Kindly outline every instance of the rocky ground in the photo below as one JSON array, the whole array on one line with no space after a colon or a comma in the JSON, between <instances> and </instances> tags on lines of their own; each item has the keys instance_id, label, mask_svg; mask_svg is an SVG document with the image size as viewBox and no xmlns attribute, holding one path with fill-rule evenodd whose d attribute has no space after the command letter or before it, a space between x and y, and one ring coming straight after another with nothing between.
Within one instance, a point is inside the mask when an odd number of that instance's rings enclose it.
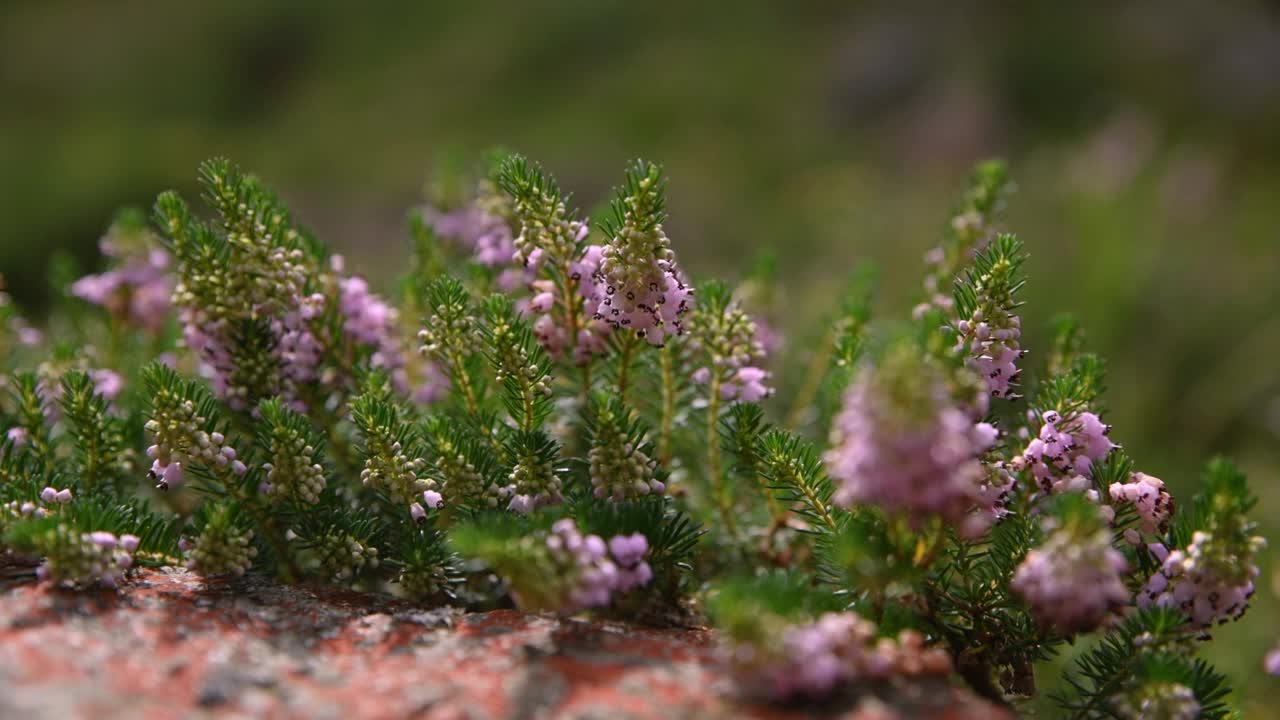
<instances>
[{"instance_id":1,"label":"rocky ground","mask_svg":"<svg viewBox=\"0 0 1280 720\"><path fill-rule=\"evenodd\" d=\"M75 592L35 583L29 568L0 568L0 719L249 717L256 718L665 718L785 718L819 716L854 718L1000 718L1004 713L963 691L944 685L902 687L880 697L852 698L837 708L784 709L745 703L717 663L713 635L705 629L656 630L501 610L476 614L419 607L385 596L277 584L265 578L249 577L207 584L184 570L142 570L118 591Z\"/></svg>"}]
</instances>

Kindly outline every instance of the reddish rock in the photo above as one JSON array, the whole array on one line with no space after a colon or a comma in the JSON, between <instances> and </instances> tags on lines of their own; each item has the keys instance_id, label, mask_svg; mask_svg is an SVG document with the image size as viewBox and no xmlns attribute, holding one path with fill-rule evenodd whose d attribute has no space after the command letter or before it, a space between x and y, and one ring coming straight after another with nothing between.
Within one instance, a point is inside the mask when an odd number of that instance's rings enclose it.
<instances>
[{"instance_id":1,"label":"reddish rock","mask_svg":"<svg viewBox=\"0 0 1280 720\"><path fill-rule=\"evenodd\" d=\"M0 570L0 719L226 717L335 719L374 718L783 718L819 716L858 718L1000 718L1008 715L964 691L943 684L898 688L884 698L865 696L832 709L784 709L743 703L717 662L712 634L704 629L657 630L508 611L468 614L452 609L427 609L385 596L279 584L257 576L207 584L184 570L142 570L118 591L76 592L34 583L28 573Z\"/></svg>"}]
</instances>

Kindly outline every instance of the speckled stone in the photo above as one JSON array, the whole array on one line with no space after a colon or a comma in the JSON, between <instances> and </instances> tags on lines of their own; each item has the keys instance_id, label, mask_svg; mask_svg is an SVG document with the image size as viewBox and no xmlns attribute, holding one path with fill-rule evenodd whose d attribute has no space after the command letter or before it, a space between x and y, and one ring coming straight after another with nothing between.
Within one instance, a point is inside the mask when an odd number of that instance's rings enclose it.
<instances>
[{"instance_id":1,"label":"speckled stone","mask_svg":"<svg viewBox=\"0 0 1280 720\"><path fill-rule=\"evenodd\" d=\"M117 591L75 592L35 583L28 568L0 568L0 719L47 720L77 718L148 720L166 718L437 718L458 720L572 718L774 718L831 717L871 719L917 718L986 719L1009 717L1005 712L947 684L897 687L872 695L855 695L831 708L783 708L748 704L739 697L717 659L713 635L706 629L652 629L507 611L467 614L451 609L421 607L386 596L306 586L284 586L256 576L206 583L185 570L139 570Z\"/></svg>"}]
</instances>

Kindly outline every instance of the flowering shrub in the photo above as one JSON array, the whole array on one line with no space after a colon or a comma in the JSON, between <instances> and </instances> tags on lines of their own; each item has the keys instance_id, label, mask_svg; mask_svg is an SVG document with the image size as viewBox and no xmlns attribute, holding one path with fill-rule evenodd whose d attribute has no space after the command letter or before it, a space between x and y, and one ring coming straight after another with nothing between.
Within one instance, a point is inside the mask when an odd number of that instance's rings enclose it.
<instances>
[{"instance_id":1,"label":"flowering shrub","mask_svg":"<svg viewBox=\"0 0 1280 720\"><path fill-rule=\"evenodd\" d=\"M1105 419L1103 362L1082 350L1079 328L1059 321L1051 344L1038 350L1022 342L1023 244L996 228L1008 181L999 163L981 164L928 261L926 296L905 326L872 324L867 274L858 272L822 339L806 348L810 368L788 398L775 391L776 356L787 349L771 326L767 271L732 285L688 276L667 233L663 171L646 161L633 164L595 228L541 168L515 155L483 169L467 194L436 197L413 213L410 270L395 293L381 295L299 224L261 181L218 159L199 172L214 218L205 220L174 192L159 196L151 229L135 214L123 214L101 243L110 267L74 282L53 315L51 347L4 300L0 342L8 374L0 407L0 549L43 581L79 587L124 585L133 566L183 565L206 578L255 572L390 591L423 602L602 614L649 623L712 620L744 691L780 702L821 700L879 686L959 678L996 702L1016 703L1036 694L1033 669L1087 632L1100 640L1076 661L1057 703L1076 717L1226 717L1226 680L1195 656L1214 625L1243 616L1254 588L1260 540L1247 516L1253 502L1242 475L1225 459L1209 462L1202 493L1178 507L1160 479L1136 470Z\"/></svg>"}]
</instances>

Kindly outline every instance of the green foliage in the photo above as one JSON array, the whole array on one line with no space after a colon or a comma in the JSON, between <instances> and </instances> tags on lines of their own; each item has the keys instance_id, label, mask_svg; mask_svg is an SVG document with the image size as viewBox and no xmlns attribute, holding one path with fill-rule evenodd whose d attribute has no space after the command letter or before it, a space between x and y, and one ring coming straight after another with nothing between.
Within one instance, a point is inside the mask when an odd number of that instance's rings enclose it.
<instances>
[{"instance_id":1,"label":"green foliage","mask_svg":"<svg viewBox=\"0 0 1280 720\"><path fill-rule=\"evenodd\" d=\"M788 504L800 506L799 513L824 532L838 532L838 517L832 503L834 488L812 443L782 430L771 430L764 435L759 457L760 472L774 491Z\"/></svg>"},{"instance_id":2,"label":"green foliage","mask_svg":"<svg viewBox=\"0 0 1280 720\"><path fill-rule=\"evenodd\" d=\"M1186 621L1179 613L1162 609L1138 611L1105 636L1095 648L1081 656L1076 662L1075 671L1066 677L1070 691L1054 697L1062 710L1074 718L1124 718L1119 709L1128 696L1140 693L1145 685L1158 683L1175 683L1190 689L1200 706L1198 718L1225 718L1233 716L1226 701L1229 690L1224 676L1216 672L1202 660L1189 657L1185 628Z\"/></svg>"},{"instance_id":3,"label":"green foliage","mask_svg":"<svg viewBox=\"0 0 1280 720\"><path fill-rule=\"evenodd\" d=\"M85 372L71 371L62 377L62 394L58 401L65 418L68 432L74 442L75 462L82 487L89 490L108 485L118 489L135 469L131 460L131 451L126 447L123 421L108 414L108 403L96 390L92 379Z\"/></svg>"},{"instance_id":4,"label":"green foliage","mask_svg":"<svg viewBox=\"0 0 1280 720\"><path fill-rule=\"evenodd\" d=\"M886 330L872 320L873 273L857 271L820 342L802 344L809 365L780 422L739 373L780 367L766 354L756 321L771 310L771 258L740 286L686 278L662 229L668 209L661 167L640 160L629 167L601 226L608 242L595 277L584 278L586 231L551 174L512 154L473 180L442 188L442 206L481 218L485 237L437 238L438 207L412 215L413 255L399 301L359 304L346 296L349 278L261 181L221 159L202 165L199 179L216 220L202 221L176 193L158 197L154 219L176 261L174 295L186 338L142 333L88 308L34 372L14 366L0 409L8 433L0 448L0 536L5 550L43 557L53 580L88 584L93 559L113 540L94 532L139 535L138 563L183 564L205 577L252 572L394 592L419 602L604 614L648 622L699 621L704 608L728 640L777 661L786 630L830 613L858 613L888 636L906 628L949 654L954 672L980 694L1002 701L1034 694L1035 669L1070 641L1015 576L1039 557L1048 532L1108 538L1130 563L1114 584L1138 593L1157 570L1147 515L1110 497L1110 485L1133 482L1138 464L1120 449L1070 469L1089 481L1048 489L1019 461L1046 411L1103 414L1104 368L1071 320L1058 322L1030 403L1012 395L988 412L982 380L964 366L990 324L1019 352L1025 248L994 225L1010 185L1002 164L981 164L952 216L913 321ZM1060 704L1078 717L1116 717L1134 707L1195 700L1206 718L1226 715L1226 680L1195 656L1199 635L1176 612L1125 609L1079 662ZM1254 576L1260 542L1247 515L1255 503L1238 469L1217 459L1207 467L1203 494L1158 534L1171 551L1194 543L1218 578L1239 584ZM669 271L696 288L697 308L659 350L597 318L600 276L655 283ZM908 508L852 491L855 481L918 482L916 457L930 474ZM495 265L461 257L463 249L489 241L515 243L515 261ZM877 405L843 407L838 434L823 442L855 374ZM130 389L109 403L93 382L101 359ZM152 492L134 461L147 444L161 490ZM421 360L405 356L410 325L421 325ZM418 394L413 379L438 376L449 387ZM92 333L113 338L103 352L76 339ZM958 496L964 506L950 515L937 508ZM957 458L955 468L926 464L940 455Z\"/></svg>"},{"instance_id":5,"label":"green foliage","mask_svg":"<svg viewBox=\"0 0 1280 720\"><path fill-rule=\"evenodd\" d=\"M955 308L960 317L969 318L979 311L987 320L1004 315L1011 315L1014 310L1022 304L1014 299L1025 284L1021 269L1027 258L1022 244L1014 235L1001 233L995 238L986 249L977 254L955 286Z\"/></svg>"},{"instance_id":6,"label":"green foliage","mask_svg":"<svg viewBox=\"0 0 1280 720\"><path fill-rule=\"evenodd\" d=\"M615 237L626 228L638 233L650 233L666 219L665 180L660 166L641 160L636 160L625 172L624 185L617 189L610 205L611 214L602 224L601 229L606 236Z\"/></svg>"},{"instance_id":7,"label":"green foliage","mask_svg":"<svg viewBox=\"0 0 1280 720\"><path fill-rule=\"evenodd\" d=\"M708 612L720 630L735 641L748 643L761 642L771 639L775 631L788 624L811 620L824 612L841 610L843 604L837 596L814 585L811 578L802 573L773 571L751 576L733 576L719 581L707 595Z\"/></svg>"},{"instance_id":8,"label":"green foliage","mask_svg":"<svg viewBox=\"0 0 1280 720\"><path fill-rule=\"evenodd\" d=\"M496 295L487 299L483 304L484 322L479 325L478 333L484 345L484 352L492 368L495 379L503 388L503 400L509 415L521 430L529 432L543 423L552 410L552 393L548 383L551 370L551 359L537 342L528 322L518 316L509 298Z\"/></svg>"},{"instance_id":9,"label":"green foliage","mask_svg":"<svg viewBox=\"0 0 1280 720\"><path fill-rule=\"evenodd\" d=\"M1100 411L1099 398L1105 390L1105 363L1101 358L1091 354L1082 354L1077 356L1064 371L1050 376L1042 383L1034 403L1036 407L1042 410L1054 410L1067 417L1087 407Z\"/></svg>"}]
</instances>

